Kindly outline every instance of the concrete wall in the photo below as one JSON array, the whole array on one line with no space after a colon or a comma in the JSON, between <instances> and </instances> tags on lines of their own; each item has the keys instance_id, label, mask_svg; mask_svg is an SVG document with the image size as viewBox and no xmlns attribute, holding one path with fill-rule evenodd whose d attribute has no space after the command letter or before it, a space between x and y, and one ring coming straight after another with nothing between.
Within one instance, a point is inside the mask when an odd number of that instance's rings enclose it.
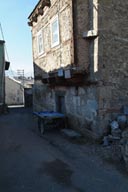
<instances>
[{"instance_id":1,"label":"concrete wall","mask_svg":"<svg viewBox=\"0 0 128 192\"><path fill-rule=\"evenodd\" d=\"M6 104L9 105L19 105L24 104L24 89L22 85L18 82L15 80L8 77L6 77L5 80L5 96Z\"/></svg>"},{"instance_id":2,"label":"concrete wall","mask_svg":"<svg viewBox=\"0 0 128 192\"><path fill-rule=\"evenodd\" d=\"M4 41L0 41L0 105L4 104L5 100L4 95L4 78L5 68L5 64L4 49Z\"/></svg>"}]
</instances>

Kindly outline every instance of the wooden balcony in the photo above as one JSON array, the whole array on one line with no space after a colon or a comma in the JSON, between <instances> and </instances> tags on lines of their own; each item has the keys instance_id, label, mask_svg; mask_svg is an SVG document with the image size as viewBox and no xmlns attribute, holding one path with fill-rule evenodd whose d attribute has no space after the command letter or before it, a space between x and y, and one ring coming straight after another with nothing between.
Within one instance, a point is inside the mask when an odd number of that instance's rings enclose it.
<instances>
[{"instance_id":1,"label":"wooden balcony","mask_svg":"<svg viewBox=\"0 0 128 192\"><path fill-rule=\"evenodd\" d=\"M45 84L49 84L51 86L79 86L84 84L85 82L85 80L88 76L87 72L78 70L68 69L62 70L64 69L58 69L60 70L48 73L43 73L42 78L42 82Z\"/></svg>"}]
</instances>

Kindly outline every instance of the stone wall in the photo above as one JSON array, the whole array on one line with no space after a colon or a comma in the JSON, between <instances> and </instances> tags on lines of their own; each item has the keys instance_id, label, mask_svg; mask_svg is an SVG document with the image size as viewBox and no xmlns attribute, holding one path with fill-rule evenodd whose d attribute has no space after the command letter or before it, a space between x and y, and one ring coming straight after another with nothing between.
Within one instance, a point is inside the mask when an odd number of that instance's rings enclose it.
<instances>
[{"instance_id":1,"label":"stone wall","mask_svg":"<svg viewBox=\"0 0 128 192\"><path fill-rule=\"evenodd\" d=\"M48 85L43 85L41 81L39 80L37 81L35 81L33 88L33 100L34 98L33 109L35 111L43 111L41 110L48 111L46 110L50 111L54 111L56 106L55 105L55 99L54 101L55 96L53 95L55 95L54 91L47 86Z\"/></svg>"},{"instance_id":2,"label":"stone wall","mask_svg":"<svg viewBox=\"0 0 128 192\"><path fill-rule=\"evenodd\" d=\"M74 28L74 35L75 53L75 65L79 68L83 70L88 70L89 64L89 42L87 41L83 38L83 34L84 32L89 30L89 1L87 0L76 0L74 1L73 2L73 10Z\"/></svg>"},{"instance_id":3,"label":"stone wall","mask_svg":"<svg viewBox=\"0 0 128 192\"><path fill-rule=\"evenodd\" d=\"M127 22L127 12L128 2L119 0L74 0L72 5L72 1L67 0L63 1L53 0L55 1L51 1L51 8L45 8L44 16L39 16L38 22L34 24L32 31L33 39L33 49L35 72L35 76L44 72L49 72L60 68L64 68L68 67L72 64L84 70L88 70L89 77L87 79L85 74L85 80L81 86L72 86L68 87L64 86L54 86L52 89L50 86L42 84L41 80L35 81L34 90L34 110L57 110L56 96L56 92L64 92L65 112L68 117L70 126L83 132L84 133L90 132L96 136L100 136L107 131L109 121L115 119L118 114L122 113L122 107L128 104L128 79L127 54L128 44L127 33L128 29ZM52 17L57 14L59 15L60 35L60 45L59 45L51 49L50 26L50 22ZM45 51L43 55L39 56L37 54L36 34L42 27L44 31L44 43ZM82 34L90 30L95 30L99 34L94 38L84 38Z\"/></svg>"},{"instance_id":4,"label":"stone wall","mask_svg":"<svg viewBox=\"0 0 128 192\"><path fill-rule=\"evenodd\" d=\"M42 85L42 83L38 81L38 82L39 83L34 85L34 109L35 111L48 110L53 111L57 111L56 94L60 93L60 96L62 92L64 97L65 113L68 118L68 126L80 131L84 134L91 134L95 137L99 136L97 135L101 135L101 131L97 124L98 124L98 109L97 94L97 90L95 86L85 87L85 86L77 88L75 87L57 87L53 89L51 89L46 85Z\"/></svg>"},{"instance_id":5,"label":"stone wall","mask_svg":"<svg viewBox=\"0 0 128 192\"><path fill-rule=\"evenodd\" d=\"M72 1L70 0L64 0L66 1L60 0L52 0L50 8L46 7L44 8L44 12L43 16L38 16L38 20L37 23L33 23L32 33L33 41L33 53L35 68L35 75L39 75L44 72L51 72L60 68L64 68L74 63L74 56L73 51L74 53L73 42L73 38L72 33L73 35L72 18ZM52 19L56 16L58 16L59 23L59 27L60 41L59 45L52 47L51 42L51 23ZM40 55L38 55L37 42L37 34L40 29L44 30L42 31L43 35L44 53Z\"/></svg>"},{"instance_id":6,"label":"stone wall","mask_svg":"<svg viewBox=\"0 0 128 192\"><path fill-rule=\"evenodd\" d=\"M122 107L128 104L128 57L127 53L128 47L128 41L127 34L128 30L127 19L127 13L128 1L114 0L109 0L107 1L103 0L99 0L98 13L98 24L99 32L98 57L98 61L99 69L98 74L100 78L101 84L99 90L99 114L103 123L105 118L112 119L116 117L116 115L122 112Z\"/></svg>"}]
</instances>

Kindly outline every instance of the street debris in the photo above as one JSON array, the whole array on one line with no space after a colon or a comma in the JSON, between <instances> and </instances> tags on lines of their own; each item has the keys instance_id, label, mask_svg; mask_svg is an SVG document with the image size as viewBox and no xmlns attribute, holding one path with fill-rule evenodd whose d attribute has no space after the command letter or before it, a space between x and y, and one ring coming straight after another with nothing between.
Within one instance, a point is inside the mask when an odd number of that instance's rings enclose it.
<instances>
[{"instance_id":1,"label":"street debris","mask_svg":"<svg viewBox=\"0 0 128 192\"><path fill-rule=\"evenodd\" d=\"M128 172L128 112L128 107L124 107L124 114L118 115L118 117L114 120L109 123L109 129L110 127L108 134L103 137L102 143L103 147L108 147L113 148L112 155L115 154L116 158L119 157L119 158L124 160L127 170Z\"/></svg>"}]
</instances>

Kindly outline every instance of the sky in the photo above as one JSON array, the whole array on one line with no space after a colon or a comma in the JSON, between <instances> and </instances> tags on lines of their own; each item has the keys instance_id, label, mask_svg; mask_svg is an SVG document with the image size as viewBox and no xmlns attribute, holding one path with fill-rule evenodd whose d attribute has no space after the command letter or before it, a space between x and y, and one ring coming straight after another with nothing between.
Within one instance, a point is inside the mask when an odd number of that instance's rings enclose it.
<instances>
[{"instance_id":1,"label":"sky","mask_svg":"<svg viewBox=\"0 0 128 192\"><path fill-rule=\"evenodd\" d=\"M12 73L15 73L11 71L13 71L17 72L17 70L24 70L25 75L33 75L33 68L32 53L32 49L31 28L27 25L28 19L28 17L34 8L38 1L39 0L5 0L0 2L0 21L2 28L4 36L4 40L5 40L10 63L10 67L9 71ZM2 36L0 31L0 39L2 39Z\"/></svg>"}]
</instances>

